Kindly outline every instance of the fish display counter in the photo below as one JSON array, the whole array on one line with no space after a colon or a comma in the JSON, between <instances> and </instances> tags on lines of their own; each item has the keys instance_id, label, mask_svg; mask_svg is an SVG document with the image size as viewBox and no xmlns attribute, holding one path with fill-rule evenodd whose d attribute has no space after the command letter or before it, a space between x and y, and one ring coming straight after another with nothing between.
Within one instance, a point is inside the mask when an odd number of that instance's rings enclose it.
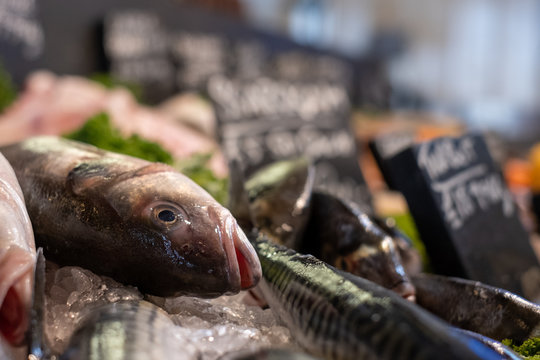
<instances>
[{"instance_id":1,"label":"fish display counter","mask_svg":"<svg viewBox=\"0 0 540 360\"><path fill-rule=\"evenodd\" d=\"M22 223L21 229L4 233L6 248L24 248L31 251L26 266L20 266L25 291L17 292L20 286L1 281L8 288L1 308L3 341L13 345L32 344L29 349L2 344L2 356L11 360L26 359L28 350L32 359L55 359L106 358L120 354L125 358L180 359L230 359L252 353L264 356L277 352L283 358L355 359L360 356L376 359L516 359L518 355L500 342L504 340L519 344L539 334L540 307L506 290L457 278L420 275L423 260L413 242L390 221L364 211L356 202L320 190L314 183L316 168L307 157L274 162L247 176L233 161L228 168L229 184L226 207L218 202L205 190L177 170L177 164L162 157L157 163L56 136L37 136L31 131L25 140L4 145L0 150L6 158L3 184L15 183L21 188L6 187L2 204L16 209L22 218L8 221L12 224ZM35 266L33 237L48 260L42 276L37 265L34 280L26 268ZM117 133L106 135L113 143L135 141L133 137ZM27 97L5 115L5 122L26 106ZM100 127L84 126L77 136ZM13 266L0 268L6 275L13 275ZM106 124L100 116L87 124ZM20 122L12 127L23 130L27 124ZM24 211L33 224L30 232ZM44 301L39 309L40 288Z\"/></svg>"}]
</instances>

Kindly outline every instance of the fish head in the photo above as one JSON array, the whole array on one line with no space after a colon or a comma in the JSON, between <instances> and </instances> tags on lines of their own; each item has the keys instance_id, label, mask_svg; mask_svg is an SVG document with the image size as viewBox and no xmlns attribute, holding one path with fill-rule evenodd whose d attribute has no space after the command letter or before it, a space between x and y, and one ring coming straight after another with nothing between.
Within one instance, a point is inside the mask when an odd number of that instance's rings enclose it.
<instances>
[{"instance_id":1,"label":"fish head","mask_svg":"<svg viewBox=\"0 0 540 360\"><path fill-rule=\"evenodd\" d=\"M362 230L355 234L354 237L359 243L352 248L338 248L339 255L336 258L335 263L336 267L346 271L365 278L394 291L406 299L411 301L415 301L415 289L405 271L399 256L398 250L392 238L377 227L366 214L360 214L358 218Z\"/></svg>"},{"instance_id":2,"label":"fish head","mask_svg":"<svg viewBox=\"0 0 540 360\"><path fill-rule=\"evenodd\" d=\"M256 285L261 276L261 268L257 255L231 213L191 180L171 168L154 164L116 184L106 193L109 202L126 225L126 229L132 242L130 255L133 259L129 264L137 274L139 286L142 291L161 296L168 296L184 294L205 297L212 297L224 294L233 294Z\"/></svg>"}]
</instances>

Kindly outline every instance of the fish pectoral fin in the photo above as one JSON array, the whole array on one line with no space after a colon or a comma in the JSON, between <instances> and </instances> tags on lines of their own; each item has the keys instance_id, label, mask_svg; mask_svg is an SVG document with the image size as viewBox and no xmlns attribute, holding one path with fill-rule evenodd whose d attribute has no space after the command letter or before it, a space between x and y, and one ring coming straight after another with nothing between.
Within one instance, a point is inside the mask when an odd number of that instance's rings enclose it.
<instances>
[{"instance_id":1,"label":"fish pectoral fin","mask_svg":"<svg viewBox=\"0 0 540 360\"><path fill-rule=\"evenodd\" d=\"M67 184L74 194L79 195L86 195L86 194L99 192L104 184L109 183L114 174L112 173L109 165L99 161L93 161L91 162L83 162L74 167L68 174L67 179Z\"/></svg>"}]
</instances>

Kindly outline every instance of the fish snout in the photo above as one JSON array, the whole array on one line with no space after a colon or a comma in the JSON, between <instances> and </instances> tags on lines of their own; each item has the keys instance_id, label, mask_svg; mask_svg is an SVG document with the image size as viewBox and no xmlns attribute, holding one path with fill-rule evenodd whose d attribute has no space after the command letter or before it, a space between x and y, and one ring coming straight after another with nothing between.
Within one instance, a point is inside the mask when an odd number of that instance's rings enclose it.
<instances>
[{"instance_id":1,"label":"fish snout","mask_svg":"<svg viewBox=\"0 0 540 360\"><path fill-rule=\"evenodd\" d=\"M407 281L403 281L391 288L392 292L393 291L399 295L403 298L412 302L416 302L416 292L415 288L411 283Z\"/></svg>"},{"instance_id":2,"label":"fish snout","mask_svg":"<svg viewBox=\"0 0 540 360\"><path fill-rule=\"evenodd\" d=\"M219 232L221 235L221 240L229 262L231 278L238 278L240 290L244 290L249 289L257 285L262 276L262 269L257 255L254 249L235 219L228 210L224 209L219 212ZM215 210L209 209L209 212L214 212Z\"/></svg>"}]
</instances>

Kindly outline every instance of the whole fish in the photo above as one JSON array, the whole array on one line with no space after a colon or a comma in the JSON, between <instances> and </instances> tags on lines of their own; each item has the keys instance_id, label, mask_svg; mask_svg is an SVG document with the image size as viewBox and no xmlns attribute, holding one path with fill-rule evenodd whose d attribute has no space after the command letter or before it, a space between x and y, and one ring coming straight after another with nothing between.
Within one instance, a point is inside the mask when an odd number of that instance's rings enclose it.
<instances>
[{"instance_id":1,"label":"whole fish","mask_svg":"<svg viewBox=\"0 0 540 360\"><path fill-rule=\"evenodd\" d=\"M339 199L331 195L314 191L313 186L315 171L313 164L305 158L278 161L260 169L246 181L237 163L230 164L230 172L229 207L246 232L254 227L265 234L273 241L303 253L309 253L332 265L368 279L393 290L409 300L414 300L414 289L404 270L394 241L354 204ZM264 303L257 294L252 292L260 305Z\"/></svg>"},{"instance_id":2,"label":"whole fish","mask_svg":"<svg viewBox=\"0 0 540 360\"><path fill-rule=\"evenodd\" d=\"M260 265L251 245L231 214L195 183L169 166L104 151L88 145L55 137L36 137L2 148L3 152L12 165L22 188L38 245L42 247L47 258L62 265L75 265L88 268L96 273L109 276L118 281L136 286L143 292L160 296L189 295L208 297L234 293L254 286L260 277Z\"/></svg>"},{"instance_id":3,"label":"whole fish","mask_svg":"<svg viewBox=\"0 0 540 360\"><path fill-rule=\"evenodd\" d=\"M32 226L25 205L23 194L13 170L4 156L0 153L0 331L7 341L14 345L18 345L23 341L25 332L27 328L32 297L34 267L36 262L36 253Z\"/></svg>"},{"instance_id":4,"label":"whole fish","mask_svg":"<svg viewBox=\"0 0 540 360\"><path fill-rule=\"evenodd\" d=\"M417 303L421 306L453 325L464 329L476 332L496 340L511 339L519 343L531 337L540 337L540 306L530 302L506 290L494 287L475 281L438 275L421 274L411 277L417 289Z\"/></svg>"},{"instance_id":5,"label":"whole fish","mask_svg":"<svg viewBox=\"0 0 540 360\"><path fill-rule=\"evenodd\" d=\"M181 359L190 360L200 358L200 355L193 344L177 335L174 330L175 326L166 312L154 305L144 301L138 302L120 302L107 304L91 311L82 319L78 329L74 332L64 353L60 356L60 360L146 360Z\"/></svg>"},{"instance_id":6,"label":"whole fish","mask_svg":"<svg viewBox=\"0 0 540 360\"><path fill-rule=\"evenodd\" d=\"M301 255L292 250L270 242L260 233L252 242L261 261L263 277L258 287L275 315L287 326L300 345L313 354L328 359L438 359L501 359L500 354L476 339L462 335L441 320L394 293L367 280L336 269L310 255Z\"/></svg>"},{"instance_id":7,"label":"whole fish","mask_svg":"<svg viewBox=\"0 0 540 360\"><path fill-rule=\"evenodd\" d=\"M311 199L311 214L300 246L297 250L303 253L308 253L340 269L365 278L394 291L408 300L414 301L415 290L403 267L398 251L392 237L385 232L354 204L325 193L313 192Z\"/></svg>"}]
</instances>

